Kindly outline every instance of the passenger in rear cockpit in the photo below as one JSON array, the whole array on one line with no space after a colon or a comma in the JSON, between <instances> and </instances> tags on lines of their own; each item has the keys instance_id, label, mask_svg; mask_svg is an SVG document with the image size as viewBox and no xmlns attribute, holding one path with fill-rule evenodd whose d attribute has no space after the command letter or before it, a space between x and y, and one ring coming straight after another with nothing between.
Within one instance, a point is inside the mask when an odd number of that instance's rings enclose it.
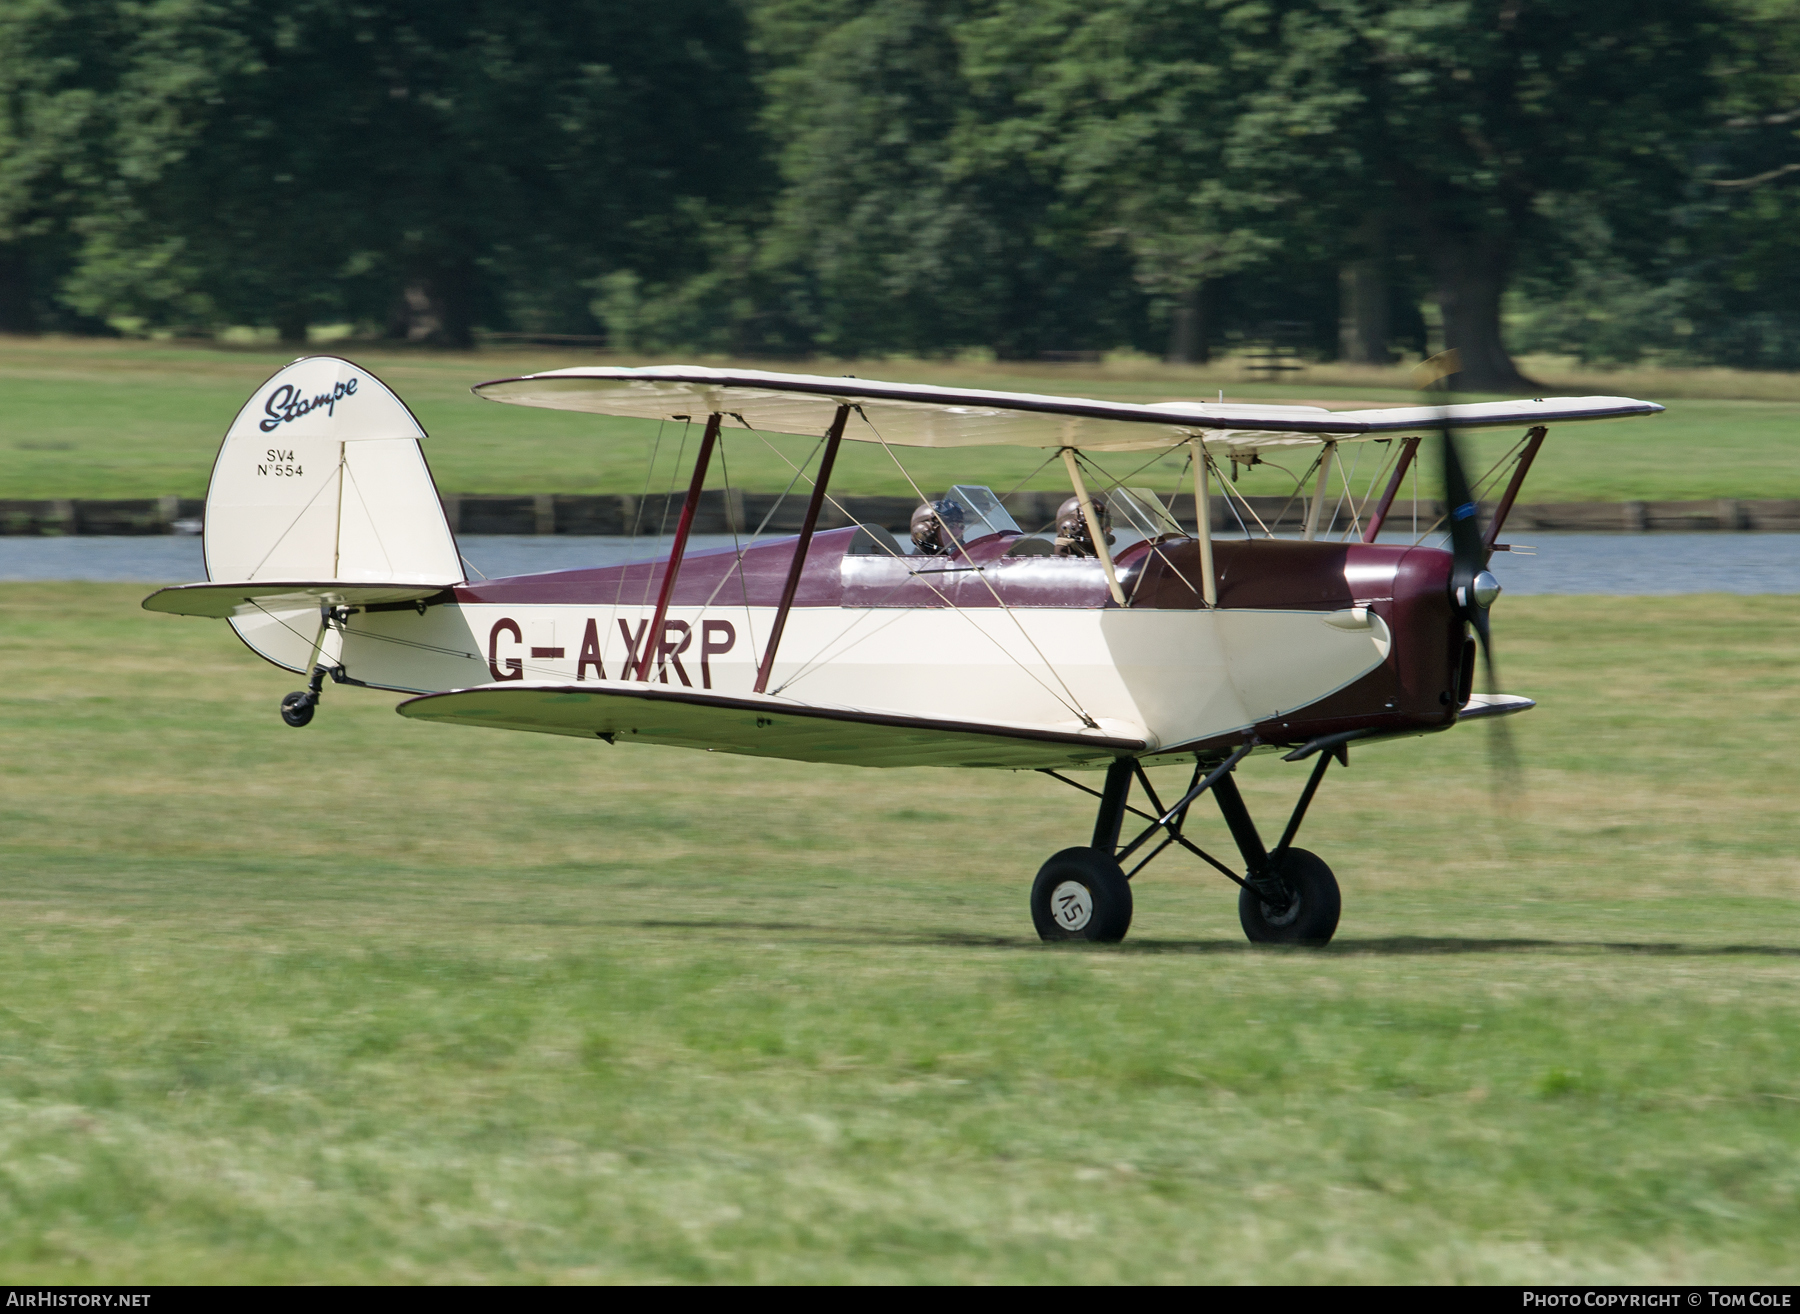
<instances>
[{"instance_id":1,"label":"passenger in rear cockpit","mask_svg":"<svg viewBox=\"0 0 1800 1314\"><path fill-rule=\"evenodd\" d=\"M1098 555L1078 497L1070 497L1059 507L1056 520L1056 555L1063 556L1093 557ZM1109 548L1115 541L1110 513L1103 498L1095 494L1091 499L1096 518Z\"/></svg>"},{"instance_id":2,"label":"passenger in rear cockpit","mask_svg":"<svg viewBox=\"0 0 1800 1314\"><path fill-rule=\"evenodd\" d=\"M912 541L920 553L926 555L942 555L953 551L964 539L966 531L966 518L962 507L956 500L946 499L920 505L912 514L910 525Z\"/></svg>"}]
</instances>

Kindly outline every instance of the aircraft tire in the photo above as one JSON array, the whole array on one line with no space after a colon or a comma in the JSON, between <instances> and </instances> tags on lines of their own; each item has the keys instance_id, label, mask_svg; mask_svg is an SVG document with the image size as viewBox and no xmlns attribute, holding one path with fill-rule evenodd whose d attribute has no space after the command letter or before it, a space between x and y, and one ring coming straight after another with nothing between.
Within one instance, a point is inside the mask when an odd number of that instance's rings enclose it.
<instances>
[{"instance_id":1,"label":"aircraft tire","mask_svg":"<svg viewBox=\"0 0 1800 1314\"><path fill-rule=\"evenodd\" d=\"M1046 941L1080 940L1114 943L1126 937L1133 911L1131 888L1120 865L1110 856L1090 847L1073 847L1058 852L1041 867L1033 883L1030 900L1032 919L1041 938Z\"/></svg>"},{"instance_id":2,"label":"aircraft tire","mask_svg":"<svg viewBox=\"0 0 1800 1314\"><path fill-rule=\"evenodd\" d=\"M281 717L287 725L298 728L309 724L313 718L317 702L316 697L309 691L294 691L283 698L280 707Z\"/></svg>"},{"instance_id":3,"label":"aircraft tire","mask_svg":"<svg viewBox=\"0 0 1800 1314\"><path fill-rule=\"evenodd\" d=\"M1240 888L1239 911L1241 925L1251 943L1288 944L1322 947L1333 938L1341 913L1341 893L1332 871L1324 861L1308 850L1293 848L1287 851L1280 875L1297 896L1294 906L1277 913L1250 887Z\"/></svg>"}]
</instances>

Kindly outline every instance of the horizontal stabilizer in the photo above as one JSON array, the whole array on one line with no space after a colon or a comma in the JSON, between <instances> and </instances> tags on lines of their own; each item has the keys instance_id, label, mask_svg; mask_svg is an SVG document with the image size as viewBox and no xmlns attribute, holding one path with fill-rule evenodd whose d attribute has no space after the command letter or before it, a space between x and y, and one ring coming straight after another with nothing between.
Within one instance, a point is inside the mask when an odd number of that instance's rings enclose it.
<instances>
[{"instance_id":1,"label":"horizontal stabilizer","mask_svg":"<svg viewBox=\"0 0 1800 1314\"><path fill-rule=\"evenodd\" d=\"M142 606L147 610L172 614L227 619L251 614L316 608L323 605L360 607L425 602L447 594L447 586L410 583L346 583L342 581L258 581L197 583L162 589L143 600Z\"/></svg>"},{"instance_id":2,"label":"horizontal stabilizer","mask_svg":"<svg viewBox=\"0 0 1800 1314\"><path fill-rule=\"evenodd\" d=\"M1028 769L1103 763L1120 754L1140 754L1150 747L1146 740L1051 727L935 720L858 708L811 706L769 696L728 696L660 686L611 681L585 686L490 686L413 698L396 709L409 718L627 742L640 742L784 759L877 767L941 766Z\"/></svg>"}]
</instances>

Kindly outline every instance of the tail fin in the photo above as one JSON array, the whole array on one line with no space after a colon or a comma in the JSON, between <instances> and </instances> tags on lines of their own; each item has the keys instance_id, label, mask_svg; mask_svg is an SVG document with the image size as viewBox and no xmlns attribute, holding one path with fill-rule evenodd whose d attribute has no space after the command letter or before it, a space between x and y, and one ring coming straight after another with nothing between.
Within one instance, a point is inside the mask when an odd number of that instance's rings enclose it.
<instances>
[{"instance_id":1,"label":"tail fin","mask_svg":"<svg viewBox=\"0 0 1800 1314\"><path fill-rule=\"evenodd\" d=\"M161 591L144 604L154 610L225 617L246 645L272 663L302 673L337 663L320 611L326 604L425 598L464 579L460 557L419 444L425 432L401 400L369 372L343 359L314 357L297 360L263 383L231 424L216 459L205 508L204 549L209 585Z\"/></svg>"},{"instance_id":2,"label":"tail fin","mask_svg":"<svg viewBox=\"0 0 1800 1314\"><path fill-rule=\"evenodd\" d=\"M401 400L368 371L340 358L301 357L269 379L255 393L230 426L215 463L206 503L204 545L208 579L233 582L334 581L447 586L464 580L459 554L418 441L426 434Z\"/></svg>"}]
</instances>

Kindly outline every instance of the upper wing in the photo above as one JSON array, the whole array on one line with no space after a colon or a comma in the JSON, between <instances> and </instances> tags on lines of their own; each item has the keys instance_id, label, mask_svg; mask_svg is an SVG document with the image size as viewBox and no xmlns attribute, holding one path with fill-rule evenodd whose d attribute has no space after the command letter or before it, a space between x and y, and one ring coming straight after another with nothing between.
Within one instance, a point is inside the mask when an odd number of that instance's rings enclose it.
<instances>
[{"instance_id":1,"label":"upper wing","mask_svg":"<svg viewBox=\"0 0 1800 1314\"><path fill-rule=\"evenodd\" d=\"M1145 752L1153 745L1145 738L1028 725L943 721L855 708L804 705L769 696L725 696L684 689L610 681L602 685L495 685L418 697L399 704L396 711L411 718L490 727L632 741L785 759L878 767L944 766L1019 769L1077 766Z\"/></svg>"},{"instance_id":2,"label":"upper wing","mask_svg":"<svg viewBox=\"0 0 1800 1314\"><path fill-rule=\"evenodd\" d=\"M325 605L374 606L423 602L446 593L446 586L403 583L347 583L340 581L260 581L197 583L162 589L144 599L141 605L148 610L173 614L217 618L303 609Z\"/></svg>"},{"instance_id":3,"label":"upper wing","mask_svg":"<svg viewBox=\"0 0 1800 1314\"><path fill-rule=\"evenodd\" d=\"M1460 428L1530 425L1651 415L1664 409L1658 404L1614 397L1563 398L1334 412L1320 407L1177 401L1148 405L1039 394L939 387L851 378L673 365L641 368L580 367L482 383L472 390L481 397L514 404L656 419L728 413L761 430L812 436L824 431L838 405L856 405L869 424L847 428L845 437L907 446L940 447L1004 445L1095 450L1145 450L1178 446L1199 435L1209 447L1228 451L1367 439L1450 424Z\"/></svg>"}]
</instances>

